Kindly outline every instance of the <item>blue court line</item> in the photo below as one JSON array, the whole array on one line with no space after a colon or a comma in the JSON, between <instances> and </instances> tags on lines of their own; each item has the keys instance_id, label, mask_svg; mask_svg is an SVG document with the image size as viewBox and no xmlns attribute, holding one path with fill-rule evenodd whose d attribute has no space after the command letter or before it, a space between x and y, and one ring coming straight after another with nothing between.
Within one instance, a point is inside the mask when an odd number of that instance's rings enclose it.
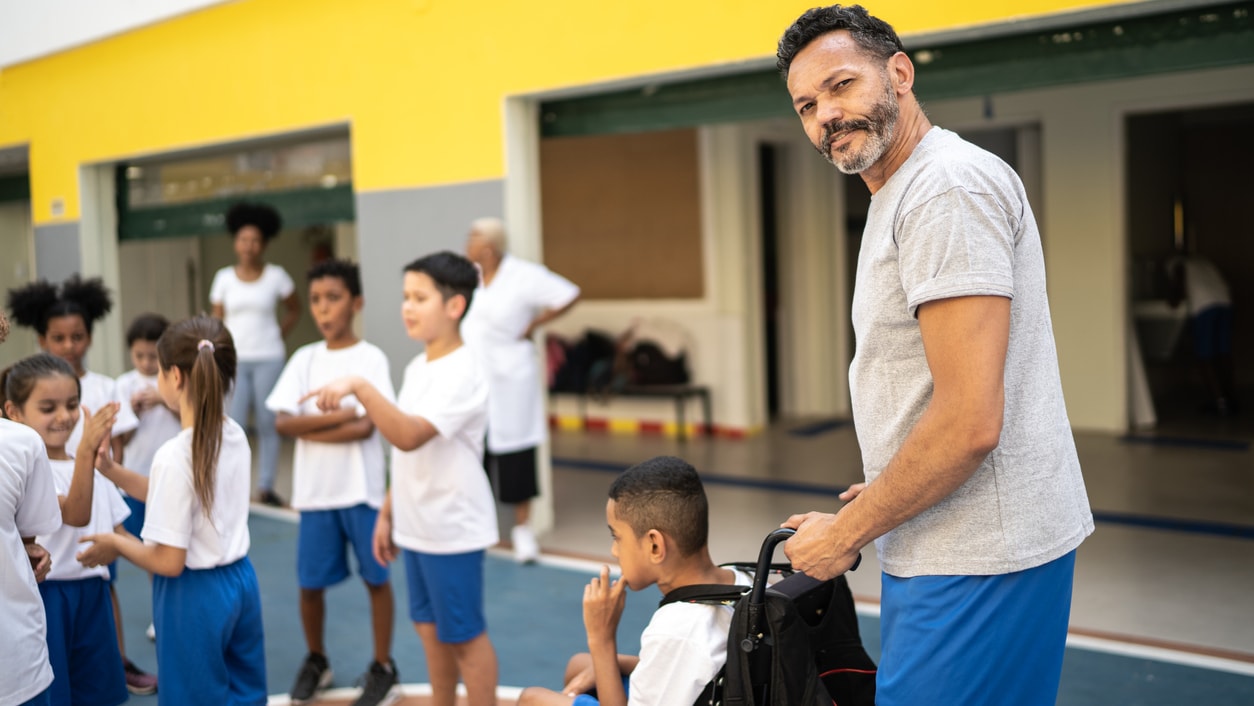
<instances>
[{"instance_id":1,"label":"blue court line","mask_svg":"<svg viewBox=\"0 0 1254 706\"><path fill-rule=\"evenodd\" d=\"M1186 437L1131 434L1120 437L1120 441L1127 443L1134 443L1151 445L1236 451L1248 451L1251 446L1250 442L1231 440L1209 439Z\"/></svg>"},{"instance_id":2,"label":"blue court line","mask_svg":"<svg viewBox=\"0 0 1254 706\"><path fill-rule=\"evenodd\" d=\"M1095 522L1100 523L1214 536L1248 539L1254 539L1254 526L1198 520L1191 520L1095 510L1093 514ZM834 497L845 491L847 487L835 487L804 483L738 477L702 472L701 477L704 484L755 489L776 492L793 492ZM552 465L570 469L620 473L628 468L628 464L562 457L553 457Z\"/></svg>"}]
</instances>

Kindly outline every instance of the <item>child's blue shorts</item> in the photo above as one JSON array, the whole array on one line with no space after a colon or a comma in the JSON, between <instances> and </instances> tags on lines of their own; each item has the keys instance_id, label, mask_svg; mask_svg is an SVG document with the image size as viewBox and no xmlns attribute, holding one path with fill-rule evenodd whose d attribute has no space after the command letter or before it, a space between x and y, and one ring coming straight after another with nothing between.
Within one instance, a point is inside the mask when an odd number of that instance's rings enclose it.
<instances>
[{"instance_id":1,"label":"child's blue shorts","mask_svg":"<svg viewBox=\"0 0 1254 706\"><path fill-rule=\"evenodd\" d=\"M54 679L48 690L51 703L81 706L116 706L128 700L123 664L120 656L108 581L99 577L76 580L48 580L38 584L47 617L47 642Z\"/></svg>"},{"instance_id":2,"label":"child's blue shorts","mask_svg":"<svg viewBox=\"0 0 1254 706\"><path fill-rule=\"evenodd\" d=\"M235 706L263 706L268 702L261 603L257 578L249 559L245 557L228 565L207 569L186 569L177 577L153 576L153 617L157 638L156 651L160 671L158 697L160 706L192 704L231 704Z\"/></svg>"},{"instance_id":3,"label":"child's blue shorts","mask_svg":"<svg viewBox=\"0 0 1254 706\"><path fill-rule=\"evenodd\" d=\"M485 550L456 554L432 554L403 550L409 590L410 620L415 623L435 623L438 640L444 643L454 644L468 641L487 631L483 607L484 585L483 581Z\"/></svg>"},{"instance_id":4,"label":"child's blue shorts","mask_svg":"<svg viewBox=\"0 0 1254 706\"><path fill-rule=\"evenodd\" d=\"M991 576L925 576L904 578L882 575L881 612L882 655L877 676L876 706L892 706L927 703L948 703L972 706L1011 704L1018 706L1054 706L1057 697L1069 618L1075 551L1046 564L1016 573Z\"/></svg>"},{"instance_id":5,"label":"child's blue shorts","mask_svg":"<svg viewBox=\"0 0 1254 706\"><path fill-rule=\"evenodd\" d=\"M366 583L376 587L389 581L389 569L375 561L372 551L373 533L378 510L362 504L347 508L323 510L301 511L298 538L297 573L299 586L304 589L324 589L339 583L350 575L347 555L350 548L356 558L359 574Z\"/></svg>"},{"instance_id":6,"label":"child's blue shorts","mask_svg":"<svg viewBox=\"0 0 1254 706\"><path fill-rule=\"evenodd\" d=\"M145 519L146 511L146 503L136 499L128 495L124 495L123 498L131 513L123 522L123 526L125 530L137 538L140 538L142 529Z\"/></svg>"}]
</instances>

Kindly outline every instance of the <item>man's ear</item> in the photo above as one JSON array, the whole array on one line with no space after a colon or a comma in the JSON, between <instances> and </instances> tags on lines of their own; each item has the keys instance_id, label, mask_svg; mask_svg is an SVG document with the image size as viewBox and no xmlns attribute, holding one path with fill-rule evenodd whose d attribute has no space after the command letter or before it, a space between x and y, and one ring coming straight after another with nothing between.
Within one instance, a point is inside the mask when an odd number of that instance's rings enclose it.
<instances>
[{"instance_id":1,"label":"man's ear","mask_svg":"<svg viewBox=\"0 0 1254 706\"><path fill-rule=\"evenodd\" d=\"M646 543L650 561L655 564L659 564L663 562L667 555L669 548L666 536L658 530L654 529L650 529L642 540Z\"/></svg>"},{"instance_id":2,"label":"man's ear","mask_svg":"<svg viewBox=\"0 0 1254 706\"><path fill-rule=\"evenodd\" d=\"M915 78L915 68L909 57L903 52L898 52L888 59L888 68L889 76L894 92L899 96L907 94L912 91Z\"/></svg>"},{"instance_id":3,"label":"man's ear","mask_svg":"<svg viewBox=\"0 0 1254 706\"><path fill-rule=\"evenodd\" d=\"M353 298L352 310L353 308L354 313L358 313L362 311L364 304L364 295L358 295Z\"/></svg>"}]
</instances>

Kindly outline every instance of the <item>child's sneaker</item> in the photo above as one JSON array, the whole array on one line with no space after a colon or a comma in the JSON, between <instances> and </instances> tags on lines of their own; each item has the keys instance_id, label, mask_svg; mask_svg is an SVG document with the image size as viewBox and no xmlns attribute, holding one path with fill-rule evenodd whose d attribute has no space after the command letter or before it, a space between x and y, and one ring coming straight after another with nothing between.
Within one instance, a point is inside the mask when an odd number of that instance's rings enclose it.
<instances>
[{"instance_id":1,"label":"child's sneaker","mask_svg":"<svg viewBox=\"0 0 1254 706\"><path fill-rule=\"evenodd\" d=\"M333 674L326 656L311 652L306 657L299 671L289 695L290 703L298 705L312 702L316 697L317 692L326 688L332 683Z\"/></svg>"},{"instance_id":2,"label":"child's sneaker","mask_svg":"<svg viewBox=\"0 0 1254 706\"><path fill-rule=\"evenodd\" d=\"M515 525L511 531L511 541L513 545L515 559L518 563L523 564L535 562L539 556L539 546L534 534L528 525Z\"/></svg>"},{"instance_id":3,"label":"child's sneaker","mask_svg":"<svg viewBox=\"0 0 1254 706\"><path fill-rule=\"evenodd\" d=\"M394 703L402 697L398 674L394 661L390 659L386 665L373 660L367 671L357 682L362 685L362 692L357 700L353 702L353 706L386 706Z\"/></svg>"},{"instance_id":4,"label":"child's sneaker","mask_svg":"<svg viewBox=\"0 0 1254 706\"><path fill-rule=\"evenodd\" d=\"M155 693L157 689L157 677L143 671L128 659L124 663L125 680L129 692L136 695L150 695Z\"/></svg>"}]
</instances>

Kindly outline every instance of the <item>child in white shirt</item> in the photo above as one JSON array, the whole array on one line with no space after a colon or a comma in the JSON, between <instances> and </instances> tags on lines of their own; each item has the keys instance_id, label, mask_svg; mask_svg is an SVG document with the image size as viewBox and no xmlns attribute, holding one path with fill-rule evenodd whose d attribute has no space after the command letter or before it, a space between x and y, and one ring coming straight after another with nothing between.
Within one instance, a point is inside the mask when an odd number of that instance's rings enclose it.
<instances>
[{"instance_id":1,"label":"child in white shirt","mask_svg":"<svg viewBox=\"0 0 1254 706\"><path fill-rule=\"evenodd\" d=\"M462 256L443 251L419 259L405 266L402 315L408 336L425 344L426 350L407 366L397 405L362 377L345 377L309 394L322 410L336 411L345 397L353 394L384 437L393 445L391 489L380 511L374 535L374 553L382 564L404 556L410 592L410 616L424 645L435 703L453 703L458 677L465 683L470 706L496 704L497 657L488 635L483 610L485 549L499 541L493 496L481 463L487 416L487 382L473 355L463 346L458 324L470 305L479 276L475 267Z\"/></svg>"}]
</instances>

